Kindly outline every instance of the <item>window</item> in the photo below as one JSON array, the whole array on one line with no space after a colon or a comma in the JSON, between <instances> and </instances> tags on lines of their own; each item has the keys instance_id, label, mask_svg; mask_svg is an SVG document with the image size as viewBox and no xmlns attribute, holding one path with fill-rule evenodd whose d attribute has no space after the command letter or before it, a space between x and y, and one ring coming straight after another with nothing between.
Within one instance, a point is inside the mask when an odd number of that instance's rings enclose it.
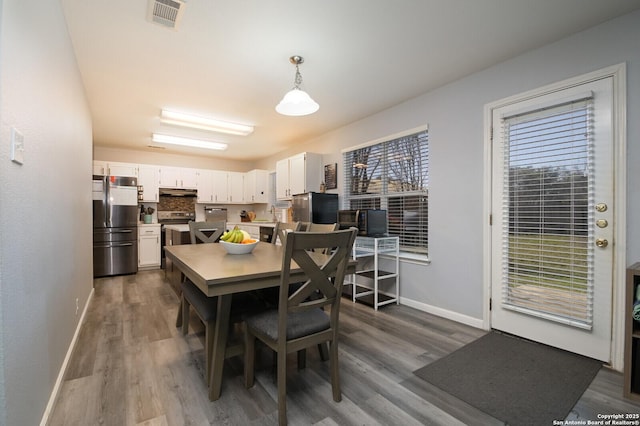
<instances>
[{"instance_id":1,"label":"window","mask_svg":"<svg viewBox=\"0 0 640 426\"><path fill-rule=\"evenodd\" d=\"M344 176L345 176L344 201L345 209L384 209L388 210L389 234L400 237L400 248L403 253L412 253L426 257L428 253L428 137L427 129L415 130L409 134L383 141L373 143L343 152Z\"/></svg>"}]
</instances>

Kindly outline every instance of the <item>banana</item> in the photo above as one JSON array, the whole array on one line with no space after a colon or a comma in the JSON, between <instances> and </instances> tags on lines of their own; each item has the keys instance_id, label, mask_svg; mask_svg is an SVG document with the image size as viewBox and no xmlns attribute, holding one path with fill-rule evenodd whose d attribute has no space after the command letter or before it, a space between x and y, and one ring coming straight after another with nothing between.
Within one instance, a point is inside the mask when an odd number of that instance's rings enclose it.
<instances>
[{"instance_id":1,"label":"banana","mask_svg":"<svg viewBox=\"0 0 640 426\"><path fill-rule=\"evenodd\" d=\"M233 243L240 243L244 238L244 236L240 230L236 230Z\"/></svg>"},{"instance_id":2,"label":"banana","mask_svg":"<svg viewBox=\"0 0 640 426\"><path fill-rule=\"evenodd\" d=\"M227 231L219 238L223 241L228 241L229 237L230 237L231 233L230 231Z\"/></svg>"}]
</instances>

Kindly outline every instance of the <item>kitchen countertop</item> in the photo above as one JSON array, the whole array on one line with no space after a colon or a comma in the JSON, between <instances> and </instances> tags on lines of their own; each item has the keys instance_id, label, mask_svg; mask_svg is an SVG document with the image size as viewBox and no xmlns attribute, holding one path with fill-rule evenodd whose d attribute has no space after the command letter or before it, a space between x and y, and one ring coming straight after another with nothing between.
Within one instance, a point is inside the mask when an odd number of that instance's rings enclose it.
<instances>
[{"instance_id":1,"label":"kitchen countertop","mask_svg":"<svg viewBox=\"0 0 640 426\"><path fill-rule=\"evenodd\" d=\"M228 228L230 226L232 227L236 225L240 228L242 228L242 226L257 226L272 227L276 226L274 222L264 222L260 221L246 222L238 222L228 221L227 224Z\"/></svg>"},{"instance_id":2,"label":"kitchen countertop","mask_svg":"<svg viewBox=\"0 0 640 426\"><path fill-rule=\"evenodd\" d=\"M174 230L180 232L189 232L189 225L187 224L165 224L164 229L167 230Z\"/></svg>"},{"instance_id":3,"label":"kitchen countertop","mask_svg":"<svg viewBox=\"0 0 640 426\"><path fill-rule=\"evenodd\" d=\"M158 226L161 224L157 223L148 223L138 222L138 227L147 227Z\"/></svg>"}]
</instances>

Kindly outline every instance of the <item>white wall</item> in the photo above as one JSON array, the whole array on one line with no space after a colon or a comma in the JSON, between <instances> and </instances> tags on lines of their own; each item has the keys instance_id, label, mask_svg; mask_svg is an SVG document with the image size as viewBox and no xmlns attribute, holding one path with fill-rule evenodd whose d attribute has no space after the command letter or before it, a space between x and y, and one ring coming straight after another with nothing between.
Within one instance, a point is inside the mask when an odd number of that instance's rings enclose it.
<instances>
[{"instance_id":1,"label":"white wall","mask_svg":"<svg viewBox=\"0 0 640 426\"><path fill-rule=\"evenodd\" d=\"M0 299L1 323L0 359L4 376L0 375L0 425L37 425L40 421L92 287L91 119L59 0L3 0L0 27L0 256ZM10 161L9 143L11 126L23 132L26 149L24 164L20 166ZM76 315L76 297L81 311Z\"/></svg>"},{"instance_id":2,"label":"white wall","mask_svg":"<svg viewBox=\"0 0 640 426\"><path fill-rule=\"evenodd\" d=\"M342 185L340 150L425 124L429 124L430 156L429 250L431 265L403 264L401 268L401 296L406 303L473 324L480 324L483 316L483 226L486 219L483 215L483 108L486 103L622 62L627 62L628 87L628 195L627 254L628 264L640 259L640 224L637 218L640 206L640 135L640 73L640 12L635 12L500 64L418 97L385 111L334 131L298 147L298 151L324 153L324 164L338 162L338 188ZM257 163L258 168L273 168L276 160L296 152L285 152Z\"/></svg>"}]
</instances>

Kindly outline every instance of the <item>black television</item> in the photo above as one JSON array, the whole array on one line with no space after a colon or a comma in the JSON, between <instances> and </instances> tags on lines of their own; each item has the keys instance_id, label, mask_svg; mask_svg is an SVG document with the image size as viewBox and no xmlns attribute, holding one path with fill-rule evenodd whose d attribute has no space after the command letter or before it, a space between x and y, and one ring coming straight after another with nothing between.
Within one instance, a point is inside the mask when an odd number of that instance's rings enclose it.
<instances>
[{"instance_id":1,"label":"black television","mask_svg":"<svg viewBox=\"0 0 640 426\"><path fill-rule=\"evenodd\" d=\"M359 213L358 223L359 235L371 237L383 237L388 236L388 223L387 210L377 209L368 209L366 210L360 210Z\"/></svg>"}]
</instances>

